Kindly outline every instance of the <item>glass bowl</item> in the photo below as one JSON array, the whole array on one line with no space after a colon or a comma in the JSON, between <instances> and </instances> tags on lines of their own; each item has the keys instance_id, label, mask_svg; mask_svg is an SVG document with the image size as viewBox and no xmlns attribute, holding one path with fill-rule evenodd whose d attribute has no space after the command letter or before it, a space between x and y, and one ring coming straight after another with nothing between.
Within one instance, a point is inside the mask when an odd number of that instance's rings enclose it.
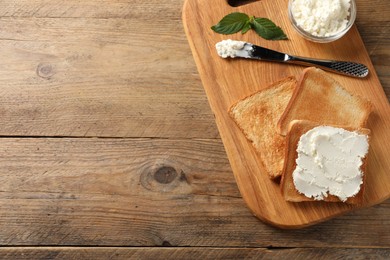
<instances>
[{"instance_id":1,"label":"glass bowl","mask_svg":"<svg viewBox=\"0 0 390 260\"><path fill-rule=\"evenodd\" d=\"M334 41L340 38L346 34L352 26L354 24L356 17L356 4L354 0L350 0L350 3L349 14L347 17L347 23L345 28L341 30L334 34L327 36L317 36L313 35L305 30L299 26L292 13L292 5L295 0L289 0L288 9L288 13L289 19L294 29L302 36L306 39L314 42L325 43Z\"/></svg>"}]
</instances>

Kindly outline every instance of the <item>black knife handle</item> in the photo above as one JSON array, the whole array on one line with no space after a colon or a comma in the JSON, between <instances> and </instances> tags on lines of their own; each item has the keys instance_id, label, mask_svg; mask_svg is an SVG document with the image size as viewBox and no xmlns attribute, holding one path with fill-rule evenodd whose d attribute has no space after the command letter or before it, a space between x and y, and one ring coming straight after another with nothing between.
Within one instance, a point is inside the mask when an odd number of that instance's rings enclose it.
<instances>
[{"instance_id":1,"label":"black knife handle","mask_svg":"<svg viewBox=\"0 0 390 260\"><path fill-rule=\"evenodd\" d=\"M323 69L341 74L350 76L355 77L366 77L369 72L368 68L364 65L359 63L343 61L329 60L324 60L314 59L289 55L289 59L285 62L309 66L316 66Z\"/></svg>"}]
</instances>

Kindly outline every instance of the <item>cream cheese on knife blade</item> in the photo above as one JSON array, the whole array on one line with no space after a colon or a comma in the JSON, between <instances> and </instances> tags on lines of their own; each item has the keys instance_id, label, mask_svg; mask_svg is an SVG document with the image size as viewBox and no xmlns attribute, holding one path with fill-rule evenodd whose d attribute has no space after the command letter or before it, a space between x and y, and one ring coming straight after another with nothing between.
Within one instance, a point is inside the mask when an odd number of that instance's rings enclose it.
<instances>
[{"instance_id":1,"label":"cream cheese on knife blade","mask_svg":"<svg viewBox=\"0 0 390 260\"><path fill-rule=\"evenodd\" d=\"M254 49L252 46L243 41L236 41L229 39L228 40L224 40L216 44L216 49L219 56L223 58L229 58L227 57L233 58L237 57L246 58L251 58L250 52Z\"/></svg>"}]
</instances>

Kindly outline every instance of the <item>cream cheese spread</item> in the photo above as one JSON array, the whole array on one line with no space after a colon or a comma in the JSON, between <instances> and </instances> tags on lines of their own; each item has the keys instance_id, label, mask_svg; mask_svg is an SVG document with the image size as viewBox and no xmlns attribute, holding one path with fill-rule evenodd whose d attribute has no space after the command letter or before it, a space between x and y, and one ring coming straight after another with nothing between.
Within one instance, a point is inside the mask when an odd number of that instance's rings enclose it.
<instances>
[{"instance_id":1,"label":"cream cheese spread","mask_svg":"<svg viewBox=\"0 0 390 260\"><path fill-rule=\"evenodd\" d=\"M322 37L326 37L334 35L346 28L348 21L349 12L351 4L349 0L294 0L291 6L291 12L298 26L312 35Z\"/></svg>"},{"instance_id":2,"label":"cream cheese spread","mask_svg":"<svg viewBox=\"0 0 390 260\"><path fill-rule=\"evenodd\" d=\"M224 40L216 44L216 48L218 55L222 57L223 58L229 58L227 57L233 58L237 57L250 58L250 51L254 49L250 45L243 41L237 41L229 39L228 40Z\"/></svg>"},{"instance_id":3,"label":"cream cheese spread","mask_svg":"<svg viewBox=\"0 0 390 260\"><path fill-rule=\"evenodd\" d=\"M299 192L307 197L317 200L322 200L330 194L338 197L341 201L345 202L348 198L356 195L360 190L363 174L361 170L362 160L366 155L369 147L367 135L361 134L343 129L329 126L319 126L310 130L301 136L298 145L297 150L298 156L296 160L297 166L293 173L293 181L296 188Z\"/></svg>"}]
</instances>

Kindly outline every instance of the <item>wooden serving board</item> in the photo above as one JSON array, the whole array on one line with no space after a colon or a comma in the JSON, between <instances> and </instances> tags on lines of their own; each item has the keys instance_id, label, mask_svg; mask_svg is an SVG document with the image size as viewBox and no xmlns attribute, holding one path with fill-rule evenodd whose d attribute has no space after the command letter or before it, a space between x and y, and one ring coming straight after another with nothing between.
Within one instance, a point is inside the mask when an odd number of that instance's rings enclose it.
<instances>
[{"instance_id":1,"label":"wooden serving board","mask_svg":"<svg viewBox=\"0 0 390 260\"><path fill-rule=\"evenodd\" d=\"M351 92L365 97L373 103L374 110L370 117L368 125L372 132L371 145L369 155L364 203L360 207L367 207L381 202L390 197L390 106L356 27L355 25L343 38L335 42L324 44L310 42L300 37L289 23L287 11L288 0L262 0L238 7L230 7L225 0L186 0L183 10L183 23L196 64L222 139L236 180L241 193L250 210L260 219L270 224L283 228L299 228L317 223L358 208L358 207L339 203L312 202L296 203L287 202L282 198L279 185L269 179L262 165L260 157L227 113L228 108L236 101L266 87L271 83L291 75L298 77L304 67L284 64L240 59L222 59L216 54L215 43L225 39L242 40L286 53L317 58L353 61L365 64L370 68L370 75L363 80L334 74L329 74ZM210 27L215 24L224 16L232 12L244 12L250 15L269 18L284 30L290 40L282 41L268 41L261 38L252 31L245 34L221 35L212 31Z\"/></svg>"}]
</instances>

